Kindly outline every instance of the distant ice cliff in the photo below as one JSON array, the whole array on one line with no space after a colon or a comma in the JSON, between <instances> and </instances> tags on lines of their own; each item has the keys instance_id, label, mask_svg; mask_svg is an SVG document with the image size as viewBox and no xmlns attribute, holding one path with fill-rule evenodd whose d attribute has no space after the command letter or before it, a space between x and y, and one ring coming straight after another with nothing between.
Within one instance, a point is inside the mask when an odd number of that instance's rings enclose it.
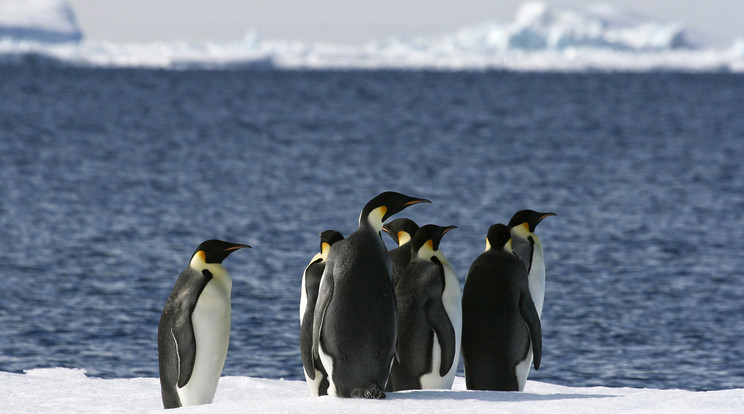
<instances>
[{"instance_id":1,"label":"distant ice cliff","mask_svg":"<svg viewBox=\"0 0 744 414\"><path fill-rule=\"evenodd\" d=\"M54 43L77 42L81 41L83 36L71 7L66 0L2 0L0 4L0 39L15 41L31 41L43 43Z\"/></svg>"},{"instance_id":2,"label":"distant ice cliff","mask_svg":"<svg viewBox=\"0 0 744 414\"><path fill-rule=\"evenodd\" d=\"M521 5L513 21L505 23L493 21L461 29L455 32L439 36L418 38L407 43L413 47L472 53L490 53L514 50L525 51L554 50L563 50L571 48L594 48L627 51L654 51L690 48L694 47L683 27L675 23L656 22L610 5L596 5L583 8L570 8L554 6L544 2L528 2Z\"/></svg>"},{"instance_id":3,"label":"distant ice cliff","mask_svg":"<svg viewBox=\"0 0 744 414\"><path fill-rule=\"evenodd\" d=\"M103 67L207 68L246 67L333 69L413 69L468 70L499 69L522 71L643 71L666 70L744 72L744 40L739 40L727 49L713 49L702 40L702 35L691 32L679 23L662 22L608 5L569 8L538 1L524 3L510 22L489 21L446 33L408 38L392 37L357 47L320 43L263 40L250 29L244 39L229 43L195 42L158 42L131 44L105 42L49 43L80 40L81 36L70 7L65 0L30 0L38 12L0 13L0 63L51 62L71 65ZM2 35L23 26L36 36ZM21 4L21 0L10 0L4 7L13 10L9 5Z\"/></svg>"}]
</instances>

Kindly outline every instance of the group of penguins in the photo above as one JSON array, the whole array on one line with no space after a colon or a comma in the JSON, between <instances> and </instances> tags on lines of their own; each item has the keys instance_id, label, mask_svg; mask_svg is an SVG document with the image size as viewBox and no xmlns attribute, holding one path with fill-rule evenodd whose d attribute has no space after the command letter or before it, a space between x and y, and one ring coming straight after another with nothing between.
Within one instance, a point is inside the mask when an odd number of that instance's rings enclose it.
<instances>
[{"instance_id":1,"label":"group of penguins","mask_svg":"<svg viewBox=\"0 0 744 414\"><path fill-rule=\"evenodd\" d=\"M545 270L541 242L534 232L537 225L550 214L521 209L507 225L495 224L488 229L485 251L471 264L462 292L453 268L438 247L443 236L456 226L418 225L406 217L384 223L393 215L414 204L431 201L390 191L381 193L366 204L361 213L357 230L345 238L334 229L321 232L320 250L305 269L302 279L300 306L300 348L306 380L312 395L385 399L385 392L415 389L451 389L462 352L467 388L473 390L523 391L531 364L539 370L542 346L540 317L544 298ZM209 239L198 246L187 267L178 278L162 312L158 330L159 365L162 400L165 408L211 403L224 365L230 335L231 277L221 262L233 252L251 246ZM399 246L388 252L380 233L385 230Z\"/></svg>"}]
</instances>

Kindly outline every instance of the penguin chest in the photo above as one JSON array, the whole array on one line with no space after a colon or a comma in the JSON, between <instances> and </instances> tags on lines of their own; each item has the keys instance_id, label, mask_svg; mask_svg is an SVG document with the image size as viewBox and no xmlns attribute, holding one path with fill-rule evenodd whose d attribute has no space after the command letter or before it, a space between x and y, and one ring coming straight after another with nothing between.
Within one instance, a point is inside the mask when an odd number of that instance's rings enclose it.
<instances>
[{"instance_id":1,"label":"penguin chest","mask_svg":"<svg viewBox=\"0 0 744 414\"><path fill-rule=\"evenodd\" d=\"M308 300L306 290L306 274L304 274L301 283L301 292L299 312L299 319L301 325L307 308Z\"/></svg>"},{"instance_id":2,"label":"penguin chest","mask_svg":"<svg viewBox=\"0 0 744 414\"><path fill-rule=\"evenodd\" d=\"M192 313L192 324L195 338L196 354L192 374L188 383L183 387L177 390L183 406L211 403L224 365L229 342L231 318L230 287L229 283L213 278L204 288Z\"/></svg>"},{"instance_id":3,"label":"penguin chest","mask_svg":"<svg viewBox=\"0 0 744 414\"><path fill-rule=\"evenodd\" d=\"M545 276L545 267L542 248L539 240L536 240L534 248L531 266L528 279L530 294L535 305L538 316L541 316L544 300L546 279Z\"/></svg>"}]
</instances>

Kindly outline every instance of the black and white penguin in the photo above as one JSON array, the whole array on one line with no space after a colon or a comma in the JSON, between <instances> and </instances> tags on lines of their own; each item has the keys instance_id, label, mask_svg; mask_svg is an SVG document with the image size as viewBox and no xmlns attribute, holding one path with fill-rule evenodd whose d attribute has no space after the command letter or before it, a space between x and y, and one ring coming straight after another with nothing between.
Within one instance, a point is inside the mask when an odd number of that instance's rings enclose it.
<instances>
[{"instance_id":1,"label":"black and white penguin","mask_svg":"<svg viewBox=\"0 0 744 414\"><path fill-rule=\"evenodd\" d=\"M523 391L527 378L524 370L518 369L520 365L530 361L534 352L534 367L539 370L542 348L541 323L530 294L527 277L527 270L522 260L513 253L510 244L509 228L501 223L489 227L485 251L471 265L464 286L462 303L463 317L462 348L467 390Z\"/></svg>"},{"instance_id":2,"label":"black and white penguin","mask_svg":"<svg viewBox=\"0 0 744 414\"><path fill-rule=\"evenodd\" d=\"M398 246L390 251L392 266L394 283L396 283L403 271L410 261L411 257L411 250L409 242L414 236L419 227L414 221L407 218L400 218L384 224L382 230L389 234Z\"/></svg>"},{"instance_id":3,"label":"black and white penguin","mask_svg":"<svg viewBox=\"0 0 744 414\"><path fill-rule=\"evenodd\" d=\"M541 316L544 301L545 287L545 268L543 250L540 240L534 232L538 224L547 217L556 215L552 212L542 213L531 210L521 210L514 214L508 224L510 230L512 241L512 249L524 262L527 268L530 291L537 311L538 315Z\"/></svg>"},{"instance_id":4,"label":"black and white penguin","mask_svg":"<svg viewBox=\"0 0 744 414\"><path fill-rule=\"evenodd\" d=\"M424 199L411 197L395 192L384 192L368 202L361 212L357 230L345 239L335 243L329 253L320 286L314 318L313 335L313 357L320 359L329 379L328 395L341 397L382 398L394 355L397 333L395 300L390 257L380 234L383 223L387 218L411 205L429 201Z\"/></svg>"},{"instance_id":5,"label":"black and white penguin","mask_svg":"<svg viewBox=\"0 0 744 414\"><path fill-rule=\"evenodd\" d=\"M342 234L334 230L326 230L320 234L320 252L314 256L304 271L302 279L300 307L300 347L306 381L313 396L327 395L328 383L326 373L319 360L312 360L312 341L313 319L320 282L331 246L336 242L344 238Z\"/></svg>"},{"instance_id":6,"label":"black and white penguin","mask_svg":"<svg viewBox=\"0 0 744 414\"><path fill-rule=\"evenodd\" d=\"M231 329L231 293L232 279L222 263L232 252L251 246L217 240L207 240L200 244L191 257L189 265L179 276L163 310L158 329L158 345L161 391L164 409L211 403L225 362Z\"/></svg>"},{"instance_id":7,"label":"black and white penguin","mask_svg":"<svg viewBox=\"0 0 744 414\"><path fill-rule=\"evenodd\" d=\"M451 266L439 249L439 245L443 235L456 226L444 227L433 225L425 225L417 231L411 242L411 259L396 284L396 290L398 317L398 338L395 359L391 370L388 390L395 391L414 389L451 389L459 361L462 323L461 294L459 282Z\"/></svg>"}]
</instances>

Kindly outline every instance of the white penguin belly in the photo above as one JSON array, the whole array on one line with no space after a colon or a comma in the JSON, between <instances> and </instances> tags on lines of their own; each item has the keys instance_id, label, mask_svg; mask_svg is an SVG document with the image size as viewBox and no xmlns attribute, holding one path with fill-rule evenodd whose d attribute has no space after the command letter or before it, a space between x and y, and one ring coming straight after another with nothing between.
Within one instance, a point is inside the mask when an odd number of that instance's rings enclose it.
<instances>
[{"instance_id":1,"label":"white penguin belly","mask_svg":"<svg viewBox=\"0 0 744 414\"><path fill-rule=\"evenodd\" d=\"M434 389L451 388L451 382L447 383L447 376L443 377L439 375L441 364L441 350L436 333L433 333L432 364L432 372L423 375L419 378L422 389Z\"/></svg>"},{"instance_id":2,"label":"white penguin belly","mask_svg":"<svg viewBox=\"0 0 744 414\"><path fill-rule=\"evenodd\" d=\"M444 269L445 277L445 288L442 294L442 301L446 312L453 326L455 334L455 352L451 367L447 374L443 377L439 375L441 366L441 355L442 351L436 333L433 333L432 371L420 377L422 389L451 389L455 377L459 362L462 326L462 296L458 280L451 266L441 253L437 252L437 256L442 264Z\"/></svg>"},{"instance_id":3,"label":"white penguin belly","mask_svg":"<svg viewBox=\"0 0 744 414\"><path fill-rule=\"evenodd\" d=\"M192 315L192 322L196 343L196 355L191 377L188 383L184 387L176 389L183 406L195 405L211 403L213 399L224 364L229 342L231 317L230 290L213 278L205 287L200 296Z\"/></svg>"},{"instance_id":4,"label":"white penguin belly","mask_svg":"<svg viewBox=\"0 0 744 414\"><path fill-rule=\"evenodd\" d=\"M443 380L443 384L440 388L451 389L459 363L462 327L462 295L459 282L449 262L443 262L445 273L445 289L442 296L443 304L453 326L455 333L455 349L454 360L450 369Z\"/></svg>"},{"instance_id":5,"label":"white penguin belly","mask_svg":"<svg viewBox=\"0 0 744 414\"><path fill-rule=\"evenodd\" d=\"M299 312L299 319L301 325L307 308L307 304L308 300L307 301L306 286L306 279L304 274L303 276L301 286L301 294Z\"/></svg>"},{"instance_id":6,"label":"white penguin belly","mask_svg":"<svg viewBox=\"0 0 744 414\"><path fill-rule=\"evenodd\" d=\"M305 375L306 381L311 392L311 395L316 397L319 396L319 391L320 385L324 377L325 377L321 371L315 369L315 380L311 379L307 373L307 372L303 371Z\"/></svg>"},{"instance_id":7,"label":"white penguin belly","mask_svg":"<svg viewBox=\"0 0 744 414\"><path fill-rule=\"evenodd\" d=\"M542 248L539 241L535 243L534 248L531 268L528 277L529 288L532 299L539 317L541 316L544 300L546 279L545 278L545 267Z\"/></svg>"}]
</instances>

